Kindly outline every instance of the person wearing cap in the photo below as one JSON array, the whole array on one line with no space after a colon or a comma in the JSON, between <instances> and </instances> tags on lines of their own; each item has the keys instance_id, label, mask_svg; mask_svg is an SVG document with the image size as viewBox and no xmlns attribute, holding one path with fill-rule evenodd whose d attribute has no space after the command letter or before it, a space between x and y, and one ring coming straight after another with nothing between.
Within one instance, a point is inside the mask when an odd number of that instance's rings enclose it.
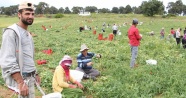
<instances>
[{"instance_id":1,"label":"person wearing cap","mask_svg":"<svg viewBox=\"0 0 186 98\"><path fill-rule=\"evenodd\" d=\"M140 40L142 39L142 35L140 34L138 28L137 29L138 21L137 19L133 19L132 24L133 25L129 28L128 33L129 42L131 49L131 56L130 67L133 68L136 66L135 62L137 57L138 51L138 47L140 44Z\"/></svg>"},{"instance_id":2,"label":"person wearing cap","mask_svg":"<svg viewBox=\"0 0 186 98\"><path fill-rule=\"evenodd\" d=\"M3 31L1 48L0 57L0 63L2 71L2 75L8 88L15 91L17 93L19 93L18 97L21 98L35 98L35 88L34 86L36 82L40 85L40 78L37 73L36 67L34 61L34 43L31 35L27 30L29 25L33 25L32 24L34 20L34 7L32 3L30 2L22 2L18 7L18 13L19 21L16 23L8 27Z\"/></svg>"},{"instance_id":3,"label":"person wearing cap","mask_svg":"<svg viewBox=\"0 0 186 98\"><path fill-rule=\"evenodd\" d=\"M101 55L100 54L96 54L92 52L88 52L89 48L84 44L81 45L81 49L80 52L82 52L78 54L77 59L78 67L75 69L84 73L83 78L86 79L93 79L93 81L95 81L97 76L101 75L99 74L101 73L97 70L93 68L93 64L92 59L94 57L101 58Z\"/></svg>"},{"instance_id":4,"label":"person wearing cap","mask_svg":"<svg viewBox=\"0 0 186 98\"><path fill-rule=\"evenodd\" d=\"M83 89L83 85L73 78L70 74L70 68L72 64L72 58L70 57L71 56L65 55L59 63L59 64L56 68L54 73L52 83L53 91L55 92L59 92L67 98L81 98L83 94L83 91L80 89ZM72 96L74 97L69 97Z\"/></svg>"}]
</instances>

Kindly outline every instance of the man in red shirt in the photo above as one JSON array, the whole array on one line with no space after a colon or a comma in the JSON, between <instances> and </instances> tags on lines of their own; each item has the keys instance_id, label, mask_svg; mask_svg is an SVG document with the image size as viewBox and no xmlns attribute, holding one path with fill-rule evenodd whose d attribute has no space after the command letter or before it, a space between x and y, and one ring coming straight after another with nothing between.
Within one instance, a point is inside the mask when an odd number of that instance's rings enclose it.
<instances>
[{"instance_id":1,"label":"man in red shirt","mask_svg":"<svg viewBox=\"0 0 186 98\"><path fill-rule=\"evenodd\" d=\"M141 33L140 35L139 32L139 31L137 27L138 23L138 20L137 19L133 19L132 24L133 25L129 28L128 33L129 43L131 47L131 57L130 66L131 68L135 67L135 61L137 57L138 53L138 46L140 45L140 41L142 37Z\"/></svg>"},{"instance_id":2,"label":"man in red shirt","mask_svg":"<svg viewBox=\"0 0 186 98\"><path fill-rule=\"evenodd\" d=\"M174 37L175 31L172 27L170 32L172 36L173 37Z\"/></svg>"}]
</instances>

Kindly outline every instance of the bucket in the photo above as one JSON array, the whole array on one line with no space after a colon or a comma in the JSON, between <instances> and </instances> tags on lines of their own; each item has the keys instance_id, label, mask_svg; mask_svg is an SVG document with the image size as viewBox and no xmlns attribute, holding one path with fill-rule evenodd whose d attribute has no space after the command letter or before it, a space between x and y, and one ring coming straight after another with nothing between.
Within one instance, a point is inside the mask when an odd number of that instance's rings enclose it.
<instances>
[{"instance_id":1,"label":"bucket","mask_svg":"<svg viewBox=\"0 0 186 98\"><path fill-rule=\"evenodd\" d=\"M98 40L103 40L103 34L99 33L98 38Z\"/></svg>"},{"instance_id":2,"label":"bucket","mask_svg":"<svg viewBox=\"0 0 186 98\"><path fill-rule=\"evenodd\" d=\"M114 36L114 34L110 33L109 36L108 40L111 41L113 40Z\"/></svg>"},{"instance_id":3,"label":"bucket","mask_svg":"<svg viewBox=\"0 0 186 98\"><path fill-rule=\"evenodd\" d=\"M148 59L150 60L146 60L146 63L150 65L157 65L157 61L156 60Z\"/></svg>"}]
</instances>

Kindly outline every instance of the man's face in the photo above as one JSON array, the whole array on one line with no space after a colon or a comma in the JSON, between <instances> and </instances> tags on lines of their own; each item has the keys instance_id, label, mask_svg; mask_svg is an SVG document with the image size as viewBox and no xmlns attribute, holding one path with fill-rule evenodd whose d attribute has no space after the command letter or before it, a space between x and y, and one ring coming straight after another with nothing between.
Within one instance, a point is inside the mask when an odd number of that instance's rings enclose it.
<instances>
[{"instance_id":1,"label":"man's face","mask_svg":"<svg viewBox=\"0 0 186 98\"><path fill-rule=\"evenodd\" d=\"M34 20L34 11L23 10L23 12L22 13L18 13L18 15L22 23L26 25L32 25L32 24Z\"/></svg>"},{"instance_id":2,"label":"man's face","mask_svg":"<svg viewBox=\"0 0 186 98\"><path fill-rule=\"evenodd\" d=\"M88 53L88 49L86 49L81 52L85 55Z\"/></svg>"}]
</instances>

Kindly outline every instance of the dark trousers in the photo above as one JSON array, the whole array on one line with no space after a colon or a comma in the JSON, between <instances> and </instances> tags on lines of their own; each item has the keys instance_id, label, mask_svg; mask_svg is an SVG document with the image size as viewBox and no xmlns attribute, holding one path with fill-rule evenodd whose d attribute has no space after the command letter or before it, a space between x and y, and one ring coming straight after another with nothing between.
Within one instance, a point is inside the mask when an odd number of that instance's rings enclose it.
<instances>
[{"instance_id":1,"label":"dark trousers","mask_svg":"<svg viewBox=\"0 0 186 98\"><path fill-rule=\"evenodd\" d=\"M84 73L84 76L88 76L86 75L91 76L95 76L96 77L100 75L100 72L98 70L91 68L93 69L82 69L78 67L75 69Z\"/></svg>"},{"instance_id":2,"label":"dark trousers","mask_svg":"<svg viewBox=\"0 0 186 98\"><path fill-rule=\"evenodd\" d=\"M184 39L182 39L182 45L185 50L186 48L186 40Z\"/></svg>"},{"instance_id":3,"label":"dark trousers","mask_svg":"<svg viewBox=\"0 0 186 98\"><path fill-rule=\"evenodd\" d=\"M85 29L83 27L79 27L79 31L81 32L83 32L81 31Z\"/></svg>"},{"instance_id":4,"label":"dark trousers","mask_svg":"<svg viewBox=\"0 0 186 98\"><path fill-rule=\"evenodd\" d=\"M176 38L177 45L180 44L180 38Z\"/></svg>"},{"instance_id":5,"label":"dark trousers","mask_svg":"<svg viewBox=\"0 0 186 98\"><path fill-rule=\"evenodd\" d=\"M113 33L116 37L117 31L117 30L113 30Z\"/></svg>"}]
</instances>

